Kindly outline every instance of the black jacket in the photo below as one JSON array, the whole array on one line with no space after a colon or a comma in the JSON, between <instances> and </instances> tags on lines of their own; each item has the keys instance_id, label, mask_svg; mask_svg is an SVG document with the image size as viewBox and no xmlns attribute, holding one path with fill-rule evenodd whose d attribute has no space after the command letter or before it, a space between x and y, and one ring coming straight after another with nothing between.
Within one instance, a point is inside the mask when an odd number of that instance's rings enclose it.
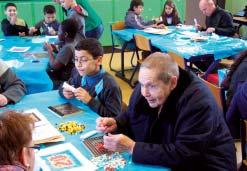
<instances>
[{"instance_id":1,"label":"black jacket","mask_svg":"<svg viewBox=\"0 0 247 171\"><path fill-rule=\"evenodd\" d=\"M85 88L93 98L91 100L87 105L95 112L104 117L114 117L121 113L122 96L120 87L118 85L114 79L110 74L106 73L105 73L103 77L103 82L104 80L102 91L98 94L100 95L96 96L95 87L91 87L90 89L83 87L81 88ZM81 84L82 76L79 75L78 71L74 68L72 72L70 79L66 82L68 82L68 84L72 85L76 88L81 87ZM63 91L62 84L59 89L59 94L63 97L64 97L62 91Z\"/></svg>"},{"instance_id":2,"label":"black jacket","mask_svg":"<svg viewBox=\"0 0 247 171\"><path fill-rule=\"evenodd\" d=\"M118 131L126 134L136 142L133 152L132 160L135 162L149 164L166 166L173 170L190 171L216 170L220 171L227 170L232 171L236 170L236 158L234 144L224 120L222 111L218 108L217 104L209 90L195 75L188 73L184 70L180 70L180 77L176 88L171 93L163 106L159 118L157 115L159 111L155 108L150 108L147 102L140 92L140 86L137 86L132 95L129 107L124 114L117 116L116 120L118 127Z\"/></svg>"},{"instance_id":3,"label":"black jacket","mask_svg":"<svg viewBox=\"0 0 247 171\"><path fill-rule=\"evenodd\" d=\"M2 30L5 36L19 36L19 32L25 32L26 35L28 35L29 30L27 25L24 20L20 19L21 20L24 22L23 25L11 25L9 21L7 19L3 19L1 23L2 27Z\"/></svg>"},{"instance_id":4,"label":"black jacket","mask_svg":"<svg viewBox=\"0 0 247 171\"><path fill-rule=\"evenodd\" d=\"M218 6L211 16L207 17L206 18L206 26L207 28L211 27L215 28L215 33L219 35L226 36L233 36L235 32L235 30L233 24L233 20L231 14L225 11L219 7Z\"/></svg>"}]
</instances>

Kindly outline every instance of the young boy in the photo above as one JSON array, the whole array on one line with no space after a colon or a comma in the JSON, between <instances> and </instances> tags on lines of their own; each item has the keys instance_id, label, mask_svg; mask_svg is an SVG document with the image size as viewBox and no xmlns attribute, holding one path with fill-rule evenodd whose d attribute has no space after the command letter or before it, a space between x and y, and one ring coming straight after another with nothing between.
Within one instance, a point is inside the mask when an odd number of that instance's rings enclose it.
<instances>
[{"instance_id":1,"label":"young boy","mask_svg":"<svg viewBox=\"0 0 247 171\"><path fill-rule=\"evenodd\" d=\"M125 18L125 22L126 28L143 29L150 27L158 27L155 20L148 21L144 21L144 20L141 16L141 12L142 14L144 4L142 0L132 0L130 4L130 7L127 12Z\"/></svg>"},{"instance_id":2,"label":"young boy","mask_svg":"<svg viewBox=\"0 0 247 171\"><path fill-rule=\"evenodd\" d=\"M22 19L17 17L17 8L15 4L13 3L7 3L5 6L5 15L8 17L5 19L3 19L1 23L2 27L2 32L3 32L5 36L23 36L28 35L29 30L27 25L25 21Z\"/></svg>"},{"instance_id":3,"label":"young boy","mask_svg":"<svg viewBox=\"0 0 247 171\"><path fill-rule=\"evenodd\" d=\"M29 32L31 36L32 35L34 34L37 35L50 35L52 36L57 35L58 29L60 24L56 19L56 10L54 6L52 5L46 5L43 10L44 14L44 19L39 22L34 26L36 27L31 27Z\"/></svg>"},{"instance_id":4,"label":"young boy","mask_svg":"<svg viewBox=\"0 0 247 171\"><path fill-rule=\"evenodd\" d=\"M52 45L48 43L44 43L48 51L50 58L47 70L47 72L50 77L53 81L54 87L53 85L53 89L57 89L61 83L69 79L72 70L74 66L74 64L72 60L74 55L75 38L77 30L77 24L75 20L71 19L65 19L61 24L59 28L58 35L59 43L60 47L57 49L55 45Z\"/></svg>"},{"instance_id":5,"label":"young boy","mask_svg":"<svg viewBox=\"0 0 247 171\"><path fill-rule=\"evenodd\" d=\"M88 16L88 14L86 10L81 7L81 6L77 4L75 0L60 0L61 6L67 10L67 17L68 19L72 19L76 20L78 27L78 31L76 37L76 42L79 42L80 40L85 38L85 19L84 17Z\"/></svg>"},{"instance_id":6,"label":"young boy","mask_svg":"<svg viewBox=\"0 0 247 171\"><path fill-rule=\"evenodd\" d=\"M60 87L59 90L60 95L65 98L70 99L75 97L79 100L88 105L93 111L97 113L101 116L108 117L114 117L121 113L121 109L122 97L120 88L115 81L113 77L104 70L101 65L102 61L103 53L103 49L101 45L97 39L92 38L88 38L80 41L75 48L75 59L74 57L75 64L75 68L72 73L71 77L68 81L68 84L72 85L76 88L73 92L69 89Z\"/></svg>"},{"instance_id":7,"label":"young boy","mask_svg":"<svg viewBox=\"0 0 247 171\"><path fill-rule=\"evenodd\" d=\"M21 97L25 95L26 90L24 84L16 75L4 62L5 61L0 60L0 107L4 106L10 103L14 103L18 102L21 98Z\"/></svg>"}]
</instances>

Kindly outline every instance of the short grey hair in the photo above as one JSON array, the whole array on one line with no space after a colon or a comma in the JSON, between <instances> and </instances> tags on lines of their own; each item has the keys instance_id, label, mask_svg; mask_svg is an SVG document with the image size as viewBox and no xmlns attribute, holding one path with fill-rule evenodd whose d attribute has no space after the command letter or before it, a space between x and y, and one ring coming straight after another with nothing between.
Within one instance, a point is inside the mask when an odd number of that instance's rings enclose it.
<instances>
[{"instance_id":1,"label":"short grey hair","mask_svg":"<svg viewBox=\"0 0 247 171\"><path fill-rule=\"evenodd\" d=\"M172 76L176 76L178 79L179 75L179 69L178 64L174 61L172 57L171 58L168 54L157 52L156 52L147 57L142 63L140 67L141 68L147 68L152 70L156 70L158 74L158 76L157 78L167 84Z\"/></svg>"}]
</instances>

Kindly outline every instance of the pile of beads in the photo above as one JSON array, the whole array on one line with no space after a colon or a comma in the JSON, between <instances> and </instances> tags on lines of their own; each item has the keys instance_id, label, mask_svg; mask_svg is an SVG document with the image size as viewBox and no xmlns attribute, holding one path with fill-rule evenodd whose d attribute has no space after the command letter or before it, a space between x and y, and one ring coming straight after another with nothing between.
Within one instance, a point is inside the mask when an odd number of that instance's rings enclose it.
<instances>
[{"instance_id":1,"label":"pile of beads","mask_svg":"<svg viewBox=\"0 0 247 171\"><path fill-rule=\"evenodd\" d=\"M85 125L83 124L78 123L74 121L67 121L69 122L61 123L58 125L58 130L62 132L66 132L71 135L77 134L78 133L82 133L84 131L85 127Z\"/></svg>"},{"instance_id":2,"label":"pile of beads","mask_svg":"<svg viewBox=\"0 0 247 171\"><path fill-rule=\"evenodd\" d=\"M121 155L117 152L110 155L106 155L106 154L96 157L94 157L90 160L99 168L104 168L104 170L109 171L113 171L117 169L122 169L124 168L126 164L126 160L124 159L122 155Z\"/></svg>"}]
</instances>

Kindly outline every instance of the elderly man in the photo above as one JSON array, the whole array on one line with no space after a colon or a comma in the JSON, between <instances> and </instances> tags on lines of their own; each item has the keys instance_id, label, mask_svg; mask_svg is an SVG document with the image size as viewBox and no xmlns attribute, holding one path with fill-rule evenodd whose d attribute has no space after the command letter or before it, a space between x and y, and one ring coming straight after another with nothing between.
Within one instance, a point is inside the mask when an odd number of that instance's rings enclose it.
<instances>
[{"instance_id":1,"label":"elderly man","mask_svg":"<svg viewBox=\"0 0 247 171\"><path fill-rule=\"evenodd\" d=\"M233 20L231 14L230 14L224 10L219 7L216 7L216 6L213 0L200 0L199 5L199 7L203 14L206 15L206 29L202 28L201 26L197 24L196 26L198 29L199 30L206 31L206 33L215 33L224 36L233 36L235 32L233 25Z\"/></svg>"},{"instance_id":2,"label":"elderly man","mask_svg":"<svg viewBox=\"0 0 247 171\"><path fill-rule=\"evenodd\" d=\"M0 107L3 106L7 105L9 103L14 103L18 102L21 98L21 97L25 95L26 90L24 84L15 74L4 62L5 61L0 60Z\"/></svg>"},{"instance_id":3,"label":"elderly man","mask_svg":"<svg viewBox=\"0 0 247 171\"><path fill-rule=\"evenodd\" d=\"M123 151L132 154L132 161L140 163L158 165L169 167L173 170L187 170L191 171L212 170L236 170L236 156L233 142L223 117L221 110L217 107L217 103L208 89L195 75L191 73L178 68L177 64L167 55L160 53L154 53L145 59L140 68L139 77L140 84L135 88L126 112L114 118L98 118L96 129L102 132L109 133L104 139L104 147L113 151Z\"/></svg>"}]
</instances>

